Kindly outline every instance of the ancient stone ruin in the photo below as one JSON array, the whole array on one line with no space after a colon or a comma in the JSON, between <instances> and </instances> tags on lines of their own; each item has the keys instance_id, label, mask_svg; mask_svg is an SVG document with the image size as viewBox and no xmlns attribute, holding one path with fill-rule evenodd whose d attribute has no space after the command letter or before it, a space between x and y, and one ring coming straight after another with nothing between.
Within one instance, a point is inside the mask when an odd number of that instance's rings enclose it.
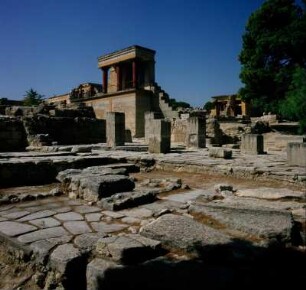
<instances>
[{"instance_id":1,"label":"ancient stone ruin","mask_svg":"<svg viewBox=\"0 0 306 290\"><path fill-rule=\"evenodd\" d=\"M149 86L154 80L154 51L135 46L99 58L99 66L104 73L103 85L84 84L69 95L69 102L63 103L63 97L58 96L59 103L43 104L38 107L6 107L0 121L0 289L65 289L69 290L140 289L195 289L199 287L210 289L260 289L264 284L274 289L288 284L292 288L300 287L304 272L306 235L305 188L306 177L305 164L306 153L304 136L282 134L273 130L261 120L229 120L211 118L203 110L191 110L182 114L166 106L165 93L156 84ZM97 116L97 110L111 100L115 106L104 112L103 118ZM125 99L120 108L120 98Z\"/></svg>"}]
</instances>

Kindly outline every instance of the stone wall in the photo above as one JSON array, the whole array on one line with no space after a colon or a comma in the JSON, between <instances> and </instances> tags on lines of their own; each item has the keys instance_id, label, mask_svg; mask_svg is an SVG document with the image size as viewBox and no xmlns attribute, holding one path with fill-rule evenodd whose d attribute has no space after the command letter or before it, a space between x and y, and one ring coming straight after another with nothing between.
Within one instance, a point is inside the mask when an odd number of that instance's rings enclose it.
<instances>
[{"instance_id":1,"label":"stone wall","mask_svg":"<svg viewBox=\"0 0 306 290\"><path fill-rule=\"evenodd\" d=\"M171 142L181 143L185 143L187 130L187 119L175 119L171 124Z\"/></svg>"},{"instance_id":2,"label":"stone wall","mask_svg":"<svg viewBox=\"0 0 306 290\"><path fill-rule=\"evenodd\" d=\"M98 119L106 119L106 112L120 112L125 113L125 121L126 129L131 130L132 136L137 137L144 137L144 113L147 111L154 110L157 105L151 92L143 90L133 90L129 91L125 91L124 93L120 93L108 94L107 96L89 100L83 102L88 106L92 106Z\"/></svg>"},{"instance_id":3,"label":"stone wall","mask_svg":"<svg viewBox=\"0 0 306 290\"><path fill-rule=\"evenodd\" d=\"M99 120L91 118L78 118L56 117L36 116L32 118L24 118L24 124L28 137L29 144L35 146L40 144L33 144L37 141L37 135L48 135L48 142L57 142L57 144L63 144L67 145L72 144L88 144L95 143L106 142L106 127L105 120ZM49 145L47 144L41 144L42 145Z\"/></svg>"},{"instance_id":4,"label":"stone wall","mask_svg":"<svg viewBox=\"0 0 306 290\"><path fill-rule=\"evenodd\" d=\"M13 151L24 150L28 143L27 144L26 134L23 125L22 121L18 119L10 119L4 118L6 119L0 119L0 151Z\"/></svg>"}]
</instances>

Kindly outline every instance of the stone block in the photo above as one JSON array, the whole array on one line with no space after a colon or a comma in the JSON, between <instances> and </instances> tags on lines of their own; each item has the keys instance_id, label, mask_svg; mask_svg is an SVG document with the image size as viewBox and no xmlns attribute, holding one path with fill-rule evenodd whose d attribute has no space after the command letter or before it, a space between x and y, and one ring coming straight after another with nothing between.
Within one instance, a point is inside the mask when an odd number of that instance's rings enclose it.
<instances>
[{"instance_id":1,"label":"stone block","mask_svg":"<svg viewBox=\"0 0 306 290\"><path fill-rule=\"evenodd\" d=\"M231 159L232 157L232 150L226 149L219 147L210 147L209 150L209 157L218 158Z\"/></svg>"},{"instance_id":2,"label":"stone block","mask_svg":"<svg viewBox=\"0 0 306 290\"><path fill-rule=\"evenodd\" d=\"M206 134L206 120L205 118L195 117L190 117L187 122L186 143L186 147L203 148L205 148L206 144L205 136Z\"/></svg>"},{"instance_id":3,"label":"stone block","mask_svg":"<svg viewBox=\"0 0 306 290\"><path fill-rule=\"evenodd\" d=\"M306 144L305 142L301 143L295 142L289 142L287 146L287 161L289 165L306 167Z\"/></svg>"},{"instance_id":4,"label":"stone block","mask_svg":"<svg viewBox=\"0 0 306 290\"><path fill-rule=\"evenodd\" d=\"M161 113L155 112L145 112L145 140L148 144L149 140L149 136L151 135L151 123L150 125L151 120L162 119L163 117Z\"/></svg>"},{"instance_id":5,"label":"stone block","mask_svg":"<svg viewBox=\"0 0 306 290\"><path fill-rule=\"evenodd\" d=\"M110 147L123 146L125 143L125 114L120 112L108 112L107 114L106 123L107 141L107 145Z\"/></svg>"},{"instance_id":6,"label":"stone block","mask_svg":"<svg viewBox=\"0 0 306 290\"><path fill-rule=\"evenodd\" d=\"M249 154L253 154L255 155L260 154L264 154L264 143L263 136L258 134L243 134L241 138L241 153Z\"/></svg>"},{"instance_id":7,"label":"stone block","mask_svg":"<svg viewBox=\"0 0 306 290\"><path fill-rule=\"evenodd\" d=\"M106 279L110 274L111 271L115 269L119 269L123 267L119 265L114 262L102 259L95 258L95 259L90 262L87 266L86 274L87 286L86 290L98 290L103 288L101 288Z\"/></svg>"},{"instance_id":8,"label":"stone block","mask_svg":"<svg viewBox=\"0 0 306 290\"><path fill-rule=\"evenodd\" d=\"M149 152L152 153L166 153L170 152L171 134L171 122L166 120L151 120L150 122L151 126L149 138Z\"/></svg>"}]
</instances>

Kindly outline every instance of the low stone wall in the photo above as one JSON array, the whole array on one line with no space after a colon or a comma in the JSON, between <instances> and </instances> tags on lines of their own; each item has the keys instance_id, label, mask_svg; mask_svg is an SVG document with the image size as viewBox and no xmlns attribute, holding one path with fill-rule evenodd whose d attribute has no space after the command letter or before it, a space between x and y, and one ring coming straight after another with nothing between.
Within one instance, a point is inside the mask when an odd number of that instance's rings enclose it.
<instances>
[{"instance_id":1,"label":"low stone wall","mask_svg":"<svg viewBox=\"0 0 306 290\"><path fill-rule=\"evenodd\" d=\"M187 119L175 119L175 120L171 122L171 142L181 143L185 143L186 142L187 126Z\"/></svg>"},{"instance_id":2,"label":"low stone wall","mask_svg":"<svg viewBox=\"0 0 306 290\"><path fill-rule=\"evenodd\" d=\"M77 118L55 117L38 116L31 118L24 118L24 125L28 136L28 140L31 145L38 145L36 144L31 144L37 140L36 136L42 134L47 134L50 142L53 141L57 142L57 144L63 144L67 145L74 144L86 144L106 142L106 127L105 120L101 120L90 118Z\"/></svg>"},{"instance_id":3,"label":"low stone wall","mask_svg":"<svg viewBox=\"0 0 306 290\"><path fill-rule=\"evenodd\" d=\"M24 150L27 145L26 133L25 132L22 121L21 121L17 119L10 119L4 118L6 119L0 119L0 151L13 151Z\"/></svg>"}]
</instances>

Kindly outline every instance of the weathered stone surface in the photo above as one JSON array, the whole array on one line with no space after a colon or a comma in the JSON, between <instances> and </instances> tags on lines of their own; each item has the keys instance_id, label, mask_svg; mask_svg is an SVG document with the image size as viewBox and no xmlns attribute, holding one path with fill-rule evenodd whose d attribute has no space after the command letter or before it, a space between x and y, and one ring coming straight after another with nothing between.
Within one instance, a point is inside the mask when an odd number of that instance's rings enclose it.
<instances>
[{"instance_id":1,"label":"weathered stone surface","mask_svg":"<svg viewBox=\"0 0 306 290\"><path fill-rule=\"evenodd\" d=\"M100 221L100 220L102 216L102 214L100 213L90 213L85 215L85 219L89 222L95 222Z\"/></svg>"},{"instance_id":2,"label":"weathered stone surface","mask_svg":"<svg viewBox=\"0 0 306 290\"><path fill-rule=\"evenodd\" d=\"M75 235L87 233L92 232L92 231L88 225L85 221L67 221L69 222L65 222L63 225L71 234Z\"/></svg>"},{"instance_id":3,"label":"weathered stone surface","mask_svg":"<svg viewBox=\"0 0 306 290\"><path fill-rule=\"evenodd\" d=\"M191 205L188 210L192 213L197 213L205 215L203 216L208 216L229 227L258 237L283 243L291 241L291 233L293 226L293 221L290 213L283 211L278 211L270 209L250 208L244 208L241 206L232 207L227 205L207 203L209 204Z\"/></svg>"},{"instance_id":4,"label":"weathered stone surface","mask_svg":"<svg viewBox=\"0 0 306 290\"><path fill-rule=\"evenodd\" d=\"M2 213L1 215L6 218L11 219L17 219L28 215L29 214L31 213L28 211L22 210L24 211L17 211L17 209L13 209L15 210L12 212L6 213Z\"/></svg>"},{"instance_id":5,"label":"weathered stone surface","mask_svg":"<svg viewBox=\"0 0 306 290\"><path fill-rule=\"evenodd\" d=\"M80 206L76 206L75 205L74 210L77 212L81 214L93 213L97 212L101 212L101 208L93 206L83 205L78 205Z\"/></svg>"},{"instance_id":6,"label":"weathered stone surface","mask_svg":"<svg viewBox=\"0 0 306 290\"><path fill-rule=\"evenodd\" d=\"M157 241L143 237L137 234L127 234L115 237L103 238L98 241L96 247L96 252L100 254L103 257L111 257L113 260L118 261L124 264L133 264L145 261L154 257L158 255L158 251L160 248L161 242Z\"/></svg>"},{"instance_id":7,"label":"weathered stone surface","mask_svg":"<svg viewBox=\"0 0 306 290\"><path fill-rule=\"evenodd\" d=\"M25 234L18 237L18 241L19 241L22 243L29 243L34 242L40 240L46 239L63 236L64 235L69 235L69 233L62 227L52 227L54 228L50 228L38 230L34 232Z\"/></svg>"},{"instance_id":8,"label":"weathered stone surface","mask_svg":"<svg viewBox=\"0 0 306 290\"><path fill-rule=\"evenodd\" d=\"M53 269L62 274L66 273L72 268L74 268L81 256L81 255L80 251L71 244L66 244L62 245L59 245L52 253L50 257L50 264Z\"/></svg>"},{"instance_id":9,"label":"weathered stone surface","mask_svg":"<svg viewBox=\"0 0 306 290\"><path fill-rule=\"evenodd\" d=\"M210 247L222 245L225 245L231 241L228 236L218 231L196 221L188 217L170 214L167 214L146 225L140 229L140 234L146 237L161 241L166 246L172 248L179 248L191 252L203 251L205 247Z\"/></svg>"},{"instance_id":10,"label":"weathered stone surface","mask_svg":"<svg viewBox=\"0 0 306 290\"><path fill-rule=\"evenodd\" d=\"M109 224L102 222L92 222L91 225L93 229L99 232L108 233L118 232L123 230L124 229L128 227L128 225L120 224Z\"/></svg>"},{"instance_id":11,"label":"weathered stone surface","mask_svg":"<svg viewBox=\"0 0 306 290\"><path fill-rule=\"evenodd\" d=\"M30 225L20 223L11 221L3 221L5 222L0 222L0 232L8 236L15 236L30 232L31 232L37 229L37 227Z\"/></svg>"},{"instance_id":12,"label":"weathered stone surface","mask_svg":"<svg viewBox=\"0 0 306 290\"><path fill-rule=\"evenodd\" d=\"M62 221L79 221L84 219L82 215L76 212L72 212L72 211L70 212L57 214L54 216L57 220L58 219Z\"/></svg>"},{"instance_id":13,"label":"weathered stone surface","mask_svg":"<svg viewBox=\"0 0 306 290\"><path fill-rule=\"evenodd\" d=\"M230 159L232 158L232 150L221 148L223 147L209 147L209 157L217 158Z\"/></svg>"},{"instance_id":14,"label":"weathered stone surface","mask_svg":"<svg viewBox=\"0 0 306 290\"><path fill-rule=\"evenodd\" d=\"M256 198L273 200L282 199L303 199L305 195L305 193L301 191L282 188L276 188L260 187L256 187L258 188L248 189L240 189L235 192L235 195L242 197L249 197Z\"/></svg>"},{"instance_id":15,"label":"weathered stone surface","mask_svg":"<svg viewBox=\"0 0 306 290\"><path fill-rule=\"evenodd\" d=\"M289 165L297 166L306 167L306 142L301 143L295 142L291 142L287 144L287 161Z\"/></svg>"},{"instance_id":16,"label":"weathered stone surface","mask_svg":"<svg viewBox=\"0 0 306 290\"><path fill-rule=\"evenodd\" d=\"M50 218L44 218L33 220L30 221L30 223L40 228L44 228L55 227L60 225L60 222L53 218L49 217Z\"/></svg>"},{"instance_id":17,"label":"weathered stone surface","mask_svg":"<svg viewBox=\"0 0 306 290\"><path fill-rule=\"evenodd\" d=\"M198 117L192 117L188 118L187 122L186 139L186 147L189 148L205 148L206 144L206 140L205 136L206 134L206 120L205 116L204 116L200 118Z\"/></svg>"},{"instance_id":18,"label":"weathered stone surface","mask_svg":"<svg viewBox=\"0 0 306 290\"><path fill-rule=\"evenodd\" d=\"M149 134L148 138L149 142L149 152L152 153L166 153L170 152L171 134L171 122L166 120L150 119L152 120L149 120L151 128Z\"/></svg>"},{"instance_id":19,"label":"weathered stone surface","mask_svg":"<svg viewBox=\"0 0 306 290\"><path fill-rule=\"evenodd\" d=\"M18 221L27 221L43 218L51 216L55 214L56 212L49 210L42 210L44 211L39 211L32 214L31 214L19 219Z\"/></svg>"},{"instance_id":20,"label":"weathered stone surface","mask_svg":"<svg viewBox=\"0 0 306 290\"><path fill-rule=\"evenodd\" d=\"M132 192L117 193L107 198L103 198L99 203L99 205L105 209L115 211L124 209L138 206L143 204L150 203L155 201L157 197L158 190L139 190L137 189Z\"/></svg>"},{"instance_id":21,"label":"weathered stone surface","mask_svg":"<svg viewBox=\"0 0 306 290\"><path fill-rule=\"evenodd\" d=\"M106 133L107 141L107 145L110 147L122 146L125 142L125 114L120 112L107 112L106 121L106 125L107 135Z\"/></svg>"},{"instance_id":22,"label":"weathered stone surface","mask_svg":"<svg viewBox=\"0 0 306 290\"><path fill-rule=\"evenodd\" d=\"M264 152L264 146L263 137L262 135L254 134L243 134L241 137L241 152L247 154L263 154Z\"/></svg>"},{"instance_id":23,"label":"weathered stone surface","mask_svg":"<svg viewBox=\"0 0 306 290\"><path fill-rule=\"evenodd\" d=\"M115 262L97 258L96 258L90 262L87 266L86 274L87 286L87 290L99 290L108 272L113 269L118 269L122 268L122 266L115 263Z\"/></svg>"},{"instance_id":24,"label":"weathered stone surface","mask_svg":"<svg viewBox=\"0 0 306 290\"><path fill-rule=\"evenodd\" d=\"M77 247L83 250L90 251L94 249L98 240L105 237L106 235L106 234L99 232L97 233L88 233L80 235L75 238L74 243Z\"/></svg>"}]
</instances>

